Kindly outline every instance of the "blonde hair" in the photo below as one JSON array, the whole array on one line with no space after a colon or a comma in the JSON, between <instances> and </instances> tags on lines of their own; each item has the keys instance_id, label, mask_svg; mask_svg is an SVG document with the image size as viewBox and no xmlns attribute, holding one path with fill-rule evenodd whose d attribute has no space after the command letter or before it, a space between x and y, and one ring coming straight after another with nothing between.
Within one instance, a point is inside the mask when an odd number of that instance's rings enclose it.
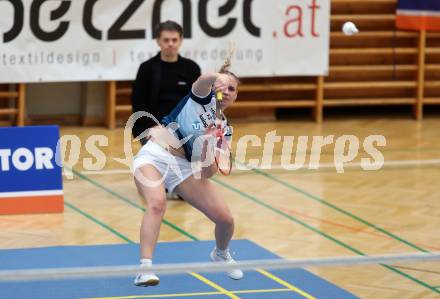
<instances>
[{"instance_id":1,"label":"blonde hair","mask_svg":"<svg viewBox=\"0 0 440 299\"><path fill-rule=\"evenodd\" d=\"M223 64L220 68L219 73L224 73L228 71L229 71L229 70L231 66L231 59L230 54L225 60Z\"/></svg>"},{"instance_id":2,"label":"blonde hair","mask_svg":"<svg viewBox=\"0 0 440 299\"><path fill-rule=\"evenodd\" d=\"M231 76L236 80L239 85L240 81L240 80L237 75L229 70L231 66L231 57L229 56L224 62L220 69L219 69L218 73L225 74Z\"/></svg>"}]
</instances>

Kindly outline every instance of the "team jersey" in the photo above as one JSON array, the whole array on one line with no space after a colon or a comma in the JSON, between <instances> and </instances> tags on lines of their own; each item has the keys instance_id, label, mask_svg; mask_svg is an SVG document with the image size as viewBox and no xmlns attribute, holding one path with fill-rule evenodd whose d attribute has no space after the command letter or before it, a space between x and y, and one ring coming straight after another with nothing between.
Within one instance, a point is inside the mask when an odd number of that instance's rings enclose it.
<instances>
[{"instance_id":1,"label":"team jersey","mask_svg":"<svg viewBox=\"0 0 440 299\"><path fill-rule=\"evenodd\" d=\"M169 115L165 116L162 120L162 124L166 126L177 125L177 129L173 128L175 131L176 137L180 140L188 139L183 145L185 152L186 159L189 161L196 161L200 159L201 153L201 143L197 142L197 138L203 135L207 127L215 123L216 105L216 100L213 92L203 98L197 96L191 91L188 95L184 97L172 111ZM232 127L228 125L227 120L223 119L223 123L225 138L230 142L232 135Z\"/></svg>"}]
</instances>

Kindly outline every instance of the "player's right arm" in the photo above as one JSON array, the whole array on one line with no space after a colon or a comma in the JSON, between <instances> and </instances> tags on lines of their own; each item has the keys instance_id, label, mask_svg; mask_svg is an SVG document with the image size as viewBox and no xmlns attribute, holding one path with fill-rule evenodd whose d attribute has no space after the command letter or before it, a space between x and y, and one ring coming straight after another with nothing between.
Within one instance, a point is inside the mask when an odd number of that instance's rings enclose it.
<instances>
[{"instance_id":1,"label":"player's right arm","mask_svg":"<svg viewBox=\"0 0 440 299\"><path fill-rule=\"evenodd\" d=\"M202 75L193 83L192 90L193 94L199 97L203 98L209 95L213 89L217 92L218 91L223 91L228 85L229 79L228 75L219 73L207 73Z\"/></svg>"}]
</instances>

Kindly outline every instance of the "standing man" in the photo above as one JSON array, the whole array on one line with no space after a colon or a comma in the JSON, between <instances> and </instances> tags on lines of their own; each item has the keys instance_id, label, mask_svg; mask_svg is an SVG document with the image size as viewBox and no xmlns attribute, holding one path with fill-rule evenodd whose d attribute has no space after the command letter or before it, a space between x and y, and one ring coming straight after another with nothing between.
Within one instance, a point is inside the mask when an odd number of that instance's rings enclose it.
<instances>
[{"instance_id":1,"label":"standing man","mask_svg":"<svg viewBox=\"0 0 440 299\"><path fill-rule=\"evenodd\" d=\"M181 98L189 93L192 85L201 74L200 68L196 62L179 55L179 50L182 44L183 38L183 29L179 24L173 21L166 21L159 24L156 28L157 43L160 48L160 52L155 56L141 64L138 70L136 78L133 84L132 95L132 112L145 111L151 113L159 121L173 109ZM154 121L146 117L142 117L135 122L132 132L135 138L151 127L157 125ZM143 146L147 141L144 137L140 141Z\"/></svg>"}]
</instances>

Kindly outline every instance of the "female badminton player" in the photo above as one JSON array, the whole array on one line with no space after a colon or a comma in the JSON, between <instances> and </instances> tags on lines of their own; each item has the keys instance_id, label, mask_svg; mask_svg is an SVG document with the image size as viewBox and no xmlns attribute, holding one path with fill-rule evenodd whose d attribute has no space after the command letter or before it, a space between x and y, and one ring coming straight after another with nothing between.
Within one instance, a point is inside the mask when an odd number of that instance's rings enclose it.
<instances>
[{"instance_id":1,"label":"female badminton player","mask_svg":"<svg viewBox=\"0 0 440 299\"><path fill-rule=\"evenodd\" d=\"M216 245L210 255L211 259L216 262L235 263L229 251L229 245L234 229L234 220L228 206L215 189L213 184L207 179L217 172L217 165L213 160L207 158L214 155L208 141L210 139L197 138L203 136L210 136L214 137L231 135L232 131L228 124L222 129L215 125L216 119L216 101L215 94L219 92L223 94L221 105L223 110L232 105L237 97L237 88L239 81L235 75L227 70L227 64L217 73L202 74L193 85L190 93L184 97L172 112L162 120L162 125L150 129L148 136L149 140L140 150L134 159L133 166L135 183L147 206L147 210L144 214L140 230L140 271L133 283L138 286L151 286L159 284L159 279L155 274L148 270L152 265L153 254L156 246L162 221L166 210L166 197L165 188L170 192L174 191L188 203L206 215L215 225L214 233ZM243 272L237 268L227 273L231 279L239 279L243 278ZM203 167L194 169L194 161L211 161L207 166L205 162Z\"/></svg>"}]
</instances>

